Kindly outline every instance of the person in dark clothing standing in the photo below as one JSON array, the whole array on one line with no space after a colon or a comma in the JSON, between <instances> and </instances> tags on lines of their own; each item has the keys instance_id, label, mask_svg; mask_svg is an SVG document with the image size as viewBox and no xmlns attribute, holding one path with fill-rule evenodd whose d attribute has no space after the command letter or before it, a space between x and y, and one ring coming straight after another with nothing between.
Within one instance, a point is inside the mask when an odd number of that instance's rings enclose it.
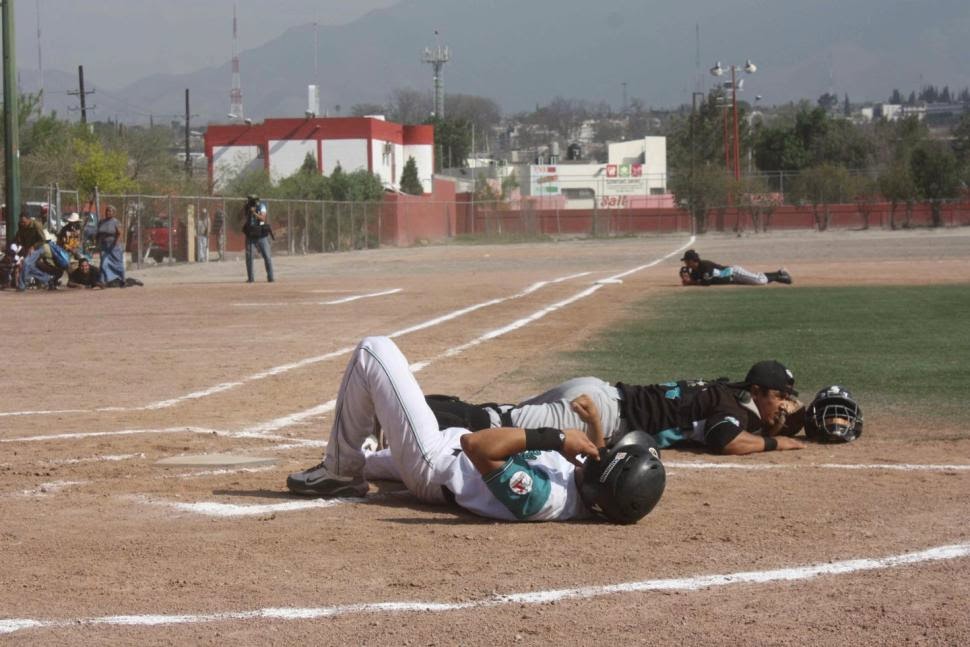
<instances>
[{"instance_id":1,"label":"person in dark clothing standing","mask_svg":"<svg viewBox=\"0 0 970 647\"><path fill-rule=\"evenodd\" d=\"M274 278L270 239L274 238L271 226L268 221L268 212L266 204L261 202L258 196L250 195L247 199L243 216L244 220L243 231L246 237L245 257L248 283L254 283L253 262L257 250L263 258L268 282L274 282Z\"/></svg>"}]
</instances>

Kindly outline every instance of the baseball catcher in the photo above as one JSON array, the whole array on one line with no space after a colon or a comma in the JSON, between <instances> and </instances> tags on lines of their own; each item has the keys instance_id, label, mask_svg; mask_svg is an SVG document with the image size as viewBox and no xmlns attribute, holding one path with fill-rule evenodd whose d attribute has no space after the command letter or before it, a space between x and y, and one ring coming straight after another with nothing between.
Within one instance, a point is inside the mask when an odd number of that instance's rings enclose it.
<instances>
[{"instance_id":1,"label":"baseball catcher","mask_svg":"<svg viewBox=\"0 0 970 647\"><path fill-rule=\"evenodd\" d=\"M724 266L709 260L703 260L695 250L691 249L686 251L681 260L684 264L679 271L681 281L683 285L699 285L703 286L736 284L755 285L765 285L771 282L791 284L792 278L786 269L782 268L774 272L763 273L750 271L738 265Z\"/></svg>"},{"instance_id":2,"label":"baseball catcher","mask_svg":"<svg viewBox=\"0 0 970 647\"><path fill-rule=\"evenodd\" d=\"M861 407L848 390L838 385L831 385L820 390L806 410L804 423L806 434L809 438L823 442L850 442L856 439L863 433L863 416Z\"/></svg>"},{"instance_id":3,"label":"baseball catcher","mask_svg":"<svg viewBox=\"0 0 970 647\"><path fill-rule=\"evenodd\" d=\"M375 478L361 445L380 428L389 447L380 453L410 492L428 504L454 503L475 514L496 519L527 521L562 520L598 516L616 524L634 523L650 512L660 499L665 486L665 474L657 448L650 437L639 432L623 433L607 450L599 422L589 419L587 434L575 428L527 427L494 427L474 433L467 428L451 427L442 431L403 354L389 337L367 337L358 345L348 364L335 405L335 416L323 462L287 477L287 488L294 493L313 496L364 496L369 489L366 478Z\"/></svg>"},{"instance_id":4,"label":"baseball catcher","mask_svg":"<svg viewBox=\"0 0 970 647\"><path fill-rule=\"evenodd\" d=\"M652 436L660 448L684 444L701 445L714 452L737 455L776 450L801 449L805 444L793 438L801 429L805 419L805 406L797 399L792 372L777 361L769 360L755 363L741 382L730 382L725 378L714 380L682 380L650 385L612 384L595 377L574 378L517 405L472 405L452 399L445 408L429 398L429 404L442 425L451 424L455 417L475 426L485 426L486 418L490 426L548 426L558 428L588 428L588 419L597 420L608 446L630 430L641 430Z\"/></svg>"}]
</instances>

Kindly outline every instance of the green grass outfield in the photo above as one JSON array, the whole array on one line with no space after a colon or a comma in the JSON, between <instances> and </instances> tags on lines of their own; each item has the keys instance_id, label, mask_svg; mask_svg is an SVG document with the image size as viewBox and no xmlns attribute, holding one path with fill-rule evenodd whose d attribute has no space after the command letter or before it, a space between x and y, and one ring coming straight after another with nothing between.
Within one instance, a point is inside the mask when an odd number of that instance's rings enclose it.
<instances>
[{"instance_id":1,"label":"green grass outfield","mask_svg":"<svg viewBox=\"0 0 970 647\"><path fill-rule=\"evenodd\" d=\"M659 298L653 297L631 306L626 322L589 342L585 350L565 353L565 362L543 380L551 383L570 376L593 375L614 382L650 383L680 378L743 378L750 364L761 359L777 359L793 369L800 396L807 403L819 388L836 382L852 390L868 415L876 411L912 420L926 416L965 430L961 435L970 435L964 412L970 387L970 285L908 286L753 288L724 287L690 288Z\"/></svg>"}]
</instances>

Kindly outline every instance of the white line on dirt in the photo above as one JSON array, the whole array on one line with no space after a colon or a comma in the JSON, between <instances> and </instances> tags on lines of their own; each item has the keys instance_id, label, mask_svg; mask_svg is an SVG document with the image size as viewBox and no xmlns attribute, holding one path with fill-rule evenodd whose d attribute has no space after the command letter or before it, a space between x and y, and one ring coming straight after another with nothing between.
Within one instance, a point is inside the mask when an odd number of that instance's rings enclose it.
<instances>
[{"instance_id":1,"label":"white line on dirt","mask_svg":"<svg viewBox=\"0 0 970 647\"><path fill-rule=\"evenodd\" d=\"M202 501L198 502L142 501L153 505L167 507L184 512L224 518L256 516L317 508L327 508L348 503L361 503L366 500L362 498L337 498L335 499L321 499L289 500L281 503L244 505Z\"/></svg>"},{"instance_id":2,"label":"white line on dirt","mask_svg":"<svg viewBox=\"0 0 970 647\"><path fill-rule=\"evenodd\" d=\"M363 299L389 295L401 292L401 287L387 290L344 297L327 301L275 301L253 302L245 302L233 303L232 306L251 307L275 307L297 305L337 305Z\"/></svg>"},{"instance_id":3,"label":"white line on dirt","mask_svg":"<svg viewBox=\"0 0 970 647\"><path fill-rule=\"evenodd\" d=\"M337 606L267 608L245 611L199 614L177 614L121 615L53 620L24 618L0 619L0 635L31 629L96 627L104 625L119 626L159 626L267 619L288 620L303 620L352 615L419 612L430 613L444 613L463 610L492 608L501 606L546 604L566 600L582 600L619 594L655 591L692 591L743 584L761 584L810 580L818 577L842 575L909 566L932 562L970 557L970 542L943 546L879 558L865 558L762 571L750 571L679 578L657 579L587 587L495 595L484 599L458 603L423 601L372 602Z\"/></svg>"},{"instance_id":4,"label":"white line on dirt","mask_svg":"<svg viewBox=\"0 0 970 647\"><path fill-rule=\"evenodd\" d=\"M0 417L117 411L157 410L171 407L186 401L202 398L233 389L248 383L328 360L352 352L354 347L346 347L322 355L310 357L271 368L234 381L226 382L180 396L135 407L106 407L90 409L37 410L27 411L0 412ZM413 332L435 326L486 307L523 297L545 286L588 275L591 272L582 272L546 281L539 281L514 294L479 303L389 334L388 337L395 338Z\"/></svg>"},{"instance_id":5,"label":"white line on dirt","mask_svg":"<svg viewBox=\"0 0 970 647\"><path fill-rule=\"evenodd\" d=\"M488 332L464 344L452 348L428 360L412 364L410 370L416 374L438 359L453 357L475 346L518 329L570 304L594 293L605 285L595 284L568 298L550 305L500 328ZM221 432L226 436L270 438L267 434L321 415L333 410L336 400L332 400L305 410L270 420L233 432ZM529 294L548 284L558 283L589 275L591 272L582 272L550 280L535 283L514 295L480 303L390 334L390 338L397 337L429 327L478 309ZM90 435L117 435L133 433L175 433L176 427L163 430L133 430L118 432L100 432L0 439L0 442L53 439L74 438ZM306 365L351 352L353 348L344 348L326 355L276 367L243 379L246 381L284 372L300 365ZM694 240L694 236L681 247L653 261L622 273L626 275L655 265L687 248ZM179 400L194 396L190 394L180 398L142 407L152 409L167 407ZM209 393L228 389L243 382L231 382L208 389ZM203 392L197 392L196 397L202 397ZM193 428L184 428L189 432ZM215 430L206 430L211 434Z\"/></svg>"}]
</instances>

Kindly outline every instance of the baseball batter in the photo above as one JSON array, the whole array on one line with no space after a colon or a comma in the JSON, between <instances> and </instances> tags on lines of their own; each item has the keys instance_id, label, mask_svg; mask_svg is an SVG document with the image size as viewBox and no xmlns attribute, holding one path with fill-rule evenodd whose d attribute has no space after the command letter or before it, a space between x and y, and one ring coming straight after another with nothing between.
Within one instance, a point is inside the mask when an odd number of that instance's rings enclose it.
<instances>
[{"instance_id":1,"label":"baseball batter","mask_svg":"<svg viewBox=\"0 0 970 647\"><path fill-rule=\"evenodd\" d=\"M700 285L704 286L733 284L756 285L765 285L771 282L791 284L792 278L786 269L782 268L774 272L763 273L750 271L738 265L724 266L709 260L703 260L695 250L691 249L686 251L684 255L680 260L686 264L680 268L680 277L683 285Z\"/></svg>"},{"instance_id":2,"label":"baseball batter","mask_svg":"<svg viewBox=\"0 0 970 647\"><path fill-rule=\"evenodd\" d=\"M588 425L581 415L582 411L595 411L608 445L632 429L645 431L654 438L660 448L681 444L700 444L717 453L737 455L776 450L801 449L805 444L790 437L800 430L804 417L804 405L797 400L792 373L778 361L761 361L752 366L743 382L735 383L688 380L641 386L622 383L612 384L595 377L574 378L520 404L486 408L492 425L507 424L524 426L541 425L584 428ZM586 398L591 403L583 407L576 407L579 398Z\"/></svg>"},{"instance_id":3,"label":"baseball batter","mask_svg":"<svg viewBox=\"0 0 970 647\"><path fill-rule=\"evenodd\" d=\"M633 523L654 507L663 490L662 469L656 449L637 438L629 439L623 451L603 449L604 440L595 421L588 425L591 436L575 428L542 428L530 429L499 427L473 434L468 429L452 428L441 430L400 349L387 337L369 337L360 342L348 363L338 395L326 456L320 464L287 477L287 487L294 493L318 496L364 496L368 490L362 444L380 426L389 447L388 455L399 478L415 496L427 503L453 502L478 515L505 520L539 521L584 518L596 513L618 523ZM585 468L579 459L580 455L588 458Z\"/></svg>"}]
</instances>

